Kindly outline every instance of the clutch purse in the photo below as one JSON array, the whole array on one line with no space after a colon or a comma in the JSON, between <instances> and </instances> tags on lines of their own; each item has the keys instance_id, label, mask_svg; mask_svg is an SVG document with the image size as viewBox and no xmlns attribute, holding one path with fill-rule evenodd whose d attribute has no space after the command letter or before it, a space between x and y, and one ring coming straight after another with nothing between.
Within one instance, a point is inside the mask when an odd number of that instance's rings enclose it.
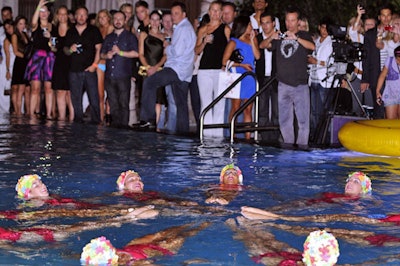
<instances>
[{"instance_id":1,"label":"clutch purse","mask_svg":"<svg viewBox=\"0 0 400 266\"><path fill-rule=\"evenodd\" d=\"M138 74L141 76L147 76L147 71L150 67L151 66L147 66L141 65L139 68ZM163 70L162 69L162 67L159 67L157 71Z\"/></svg>"},{"instance_id":2,"label":"clutch purse","mask_svg":"<svg viewBox=\"0 0 400 266\"><path fill-rule=\"evenodd\" d=\"M239 49L235 49L232 53L229 59L229 60L234 62L237 63L242 63L244 59L243 55L241 54Z\"/></svg>"}]
</instances>

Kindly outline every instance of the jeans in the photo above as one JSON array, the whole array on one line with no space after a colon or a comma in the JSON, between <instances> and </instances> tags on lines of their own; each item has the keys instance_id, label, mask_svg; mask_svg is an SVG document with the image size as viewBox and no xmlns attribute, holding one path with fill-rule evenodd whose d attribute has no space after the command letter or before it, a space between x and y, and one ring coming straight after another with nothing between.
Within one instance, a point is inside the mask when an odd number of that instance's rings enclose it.
<instances>
[{"instance_id":1,"label":"jeans","mask_svg":"<svg viewBox=\"0 0 400 266\"><path fill-rule=\"evenodd\" d=\"M291 144L297 143L299 145L308 145L310 113L310 92L307 84L301 85L294 87L281 82L279 82L278 87L279 120L280 128L284 143ZM297 140L295 143L294 124L294 114L296 115L298 126L298 133Z\"/></svg>"},{"instance_id":2,"label":"jeans","mask_svg":"<svg viewBox=\"0 0 400 266\"><path fill-rule=\"evenodd\" d=\"M197 133L199 130L199 120L201 109L200 97L199 92L198 80L198 76L193 74L191 82L189 86L190 90L189 88L190 94L191 104L193 112L197 127Z\"/></svg>"},{"instance_id":3,"label":"jeans","mask_svg":"<svg viewBox=\"0 0 400 266\"><path fill-rule=\"evenodd\" d=\"M278 97L277 84L275 81L269 85L267 89L259 96L259 124L261 127L268 126L279 126L278 103ZM273 143L278 141L279 137L279 131L271 130L266 131L261 131L261 136L263 141L269 142ZM272 78L267 76L259 80L260 89L264 87Z\"/></svg>"},{"instance_id":4,"label":"jeans","mask_svg":"<svg viewBox=\"0 0 400 266\"><path fill-rule=\"evenodd\" d=\"M353 88L355 95L352 92L352 110L356 115L360 116L364 115L355 96L356 94L362 105L373 107L374 105L371 89L369 88L363 93L361 93L361 89L360 88L361 84L361 80L357 78L356 78L350 82Z\"/></svg>"},{"instance_id":5,"label":"jeans","mask_svg":"<svg viewBox=\"0 0 400 266\"><path fill-rule=\"evenodd\" d=\"M157 88L169 85L171 85L175 103L176 103L177 112L176 119L176 132L189 132L188 102L187 104L188 95L189 83L184 81L179 80L177 73L171 68L165 67L165 68L157 72L151 76L145 79L143 85L143 89L141 97L141 106L140 117L142 121L149 122L155 124L156 117L155 112L156 94Z\"/></svg>"},{"instance_id":6,"label":"jeans","mask_svg":"<svg viewBox=\"0 0 400 266\"><path fill-rule=\"evenodd\" d=\"M315 137L317 133L318 125L322 122L323 116L326 110L325 105L329 90L329 88L327 88L323 87L320 83L311 83L310 90L311 95L310 98L311 117L310 120L310 130L311 134Z\"/></svg>"},{"instance_id":7,"label":"jeans","mask_svg":"<svg viewBox=\"0 0 400 266\"><path fill-rule=\"evenodd\" d=\"M172 133L176 131L177 111L177 107L174 98L171 85L169 85L165 87L168 102L167 117L167 122L166 127L167 131Z\"/></svg>"},{"instance_id":8,"label":"jeans","mask_svg":"<svg viewBox=\"0 0 400 266\"><path fill-rule=\"evenodd\" d=\"M82 97L84 89L86 90L89 100L90 106L91 122L96 124L100 124L100 113L97 76L96 72L83 71L85 72L69 72L69 81L70 87L71 99L74 109L75 116L74 117L74 122L83 122L83 116Z\"/></svg>"},{"instance_id":9,"label":"jeans","mask_svg":"<svg viewBox=\"0 0 400 266\"><path fill-rule=\"evenodd\" d=\"M135 124L138 122L136 106L137 106L136 99L136 94L135 96L136 90L136 85L135 81L131 78L130 92L129 109L129 125Z\"/></svg>"},{"instance_id":10,"label":"jeans","mask_svg":"<svg viewBox=\"0 0 400 266\"><path fill-rule=\"evenodd\" d=\"M116 78L105 78L105 88L107 92L107 97L110 107L111 119L112 117L111 124L113 126L128 126L129 122L129 106L131 83L131 79L128 75L128 77L115 79Z\"/></svg>"}]
</instances>

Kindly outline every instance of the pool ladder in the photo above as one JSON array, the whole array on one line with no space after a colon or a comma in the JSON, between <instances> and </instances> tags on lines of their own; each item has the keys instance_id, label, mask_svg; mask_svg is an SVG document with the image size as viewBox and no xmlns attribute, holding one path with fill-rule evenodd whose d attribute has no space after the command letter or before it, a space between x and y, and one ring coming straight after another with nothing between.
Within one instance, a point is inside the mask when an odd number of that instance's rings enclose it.
<instances>
[{"instance_id":1,"label":"pool ladder","mask_svg":"<svg viewBox=\"0 0 400 266\"><path fill-rule=\"evenodd\" d=\"M203 141L204 137L204 129L211 128L230 128L230 143L234 144L234 132L254 132L254 140L258 142L258 131L274 130L278 130L280 126L269 126L263 127L259 126L258 121L259 120L258 115L259 95L265 91L276 79L275 77L271 78L260 90L256 74L250 71L244 73L227 88L205 108L202 112L200 116L200 140ZM252 96L246 102L242 104L239 108L233 115L232 119L229 123L215 124L204 124L204 118L207 112L211 110L226 94L242 80L247 76L252 76L256 83L256 93ZM255 113L253 122L249 122L239 123L235 122L238 115L242 113L249 104L255 102L254 111Z\"/></svg>"}]
</instances>

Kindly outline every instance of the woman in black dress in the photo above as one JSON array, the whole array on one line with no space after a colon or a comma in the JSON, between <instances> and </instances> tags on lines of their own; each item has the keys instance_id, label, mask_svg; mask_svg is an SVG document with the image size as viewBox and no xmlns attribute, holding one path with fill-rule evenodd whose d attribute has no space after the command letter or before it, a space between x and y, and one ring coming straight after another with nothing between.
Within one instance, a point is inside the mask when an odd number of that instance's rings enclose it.
<instances>
[{"instance_id":1,"label":"woman in black dress","mask_svg":"<svg viewBox=\"0 0 400 266\"><path fill-rule=\"evenodd\" d=\"M58 113L58 120L62 121L66 120L66 111L68 106L69 121L73 121L74 117L74 111L71 100L70 96L70 92L68 82L68 71L65 69L69 69L70 57L66 55L63 50L66 38L65 37L67 32L70 27L68 17L68 10L66 6L60 6L57 10L55 14L55 35L52 40L52 45L56 44L55 45L56 49L56 57L53 70L52 83L52 87L56 94Z\"/></svg>"},{"instance_id":2,"label":"woman in black dress","mask_svg":"<svg viewBox=\"0 0 400 266\"><path fill-rule=\"evenodd\" d=\"M24 95L25 107L25 113L29 114L30 98L30 89L28 81L24 77L25 70L27 65L28 61L24 56L24 51L29 41L29 37L26 32L27 28L27 19L23 16L18 16L15 21L15 29L14 33L11 37L11 41L13 50L16 57L15 58L14 64L12 72L12 79L11 84L12 86L17 85L17 97L14 108L15 114L18 116L22 115L22 98Z\"/></svg>"},{"instance_id":3,"label":"woman in black dress","mask_svg":"<svg viewBox=\"0 0 400 266\"><path fill-rule=\"evenodd\" d=\"M166 56L164 53L164 42L165 38L163 33L161 32L162 12L154 10L150 15L150 21L148 33L145 31L141 31L139 37L139 58L142 65L142 68L146 69L144 75L150 76L157 72L164 64L166 60ZM166 106L167 104L165 89L164 87L158 89L157 94L156 105L155 109L156 113L156 123L158 129L158 124L160 117L162 105Z\"/></svg>"}]
</instances>

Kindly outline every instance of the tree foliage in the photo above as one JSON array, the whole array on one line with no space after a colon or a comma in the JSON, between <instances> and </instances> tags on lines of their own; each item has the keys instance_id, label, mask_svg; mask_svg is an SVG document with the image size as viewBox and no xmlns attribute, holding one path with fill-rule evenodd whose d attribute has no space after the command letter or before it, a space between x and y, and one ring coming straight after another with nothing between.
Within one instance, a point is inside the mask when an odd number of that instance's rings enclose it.
<instances>
[{"instance_id":1,"label":"tree foliage","mask_svg":"<svg viewBox=\"0 0 400 266\"><path fill-rule=\"evenodd\" d=\"M276 1L266 0L269 2L268 9L280 19L282 27L284 24L284 10L290 5L294 5L298 7L304 16L308 19L311 31L315 31L319 21L324 18L330 18L333 23L340 25L346 26L350 18L357 15L356 10L357 4L362 4L365 8L368 16L376 18L378 14L379 7L388 3L392 4L396 13L400 12L400 0L379 0L375 1L365 0L332 0L328 1L320 0L301 0L303 1L283 0ZM239 6L240 14L248 15L253 13L252 0L243 0L243 3L235 3Z\"/></svg>"}]
</instances>

